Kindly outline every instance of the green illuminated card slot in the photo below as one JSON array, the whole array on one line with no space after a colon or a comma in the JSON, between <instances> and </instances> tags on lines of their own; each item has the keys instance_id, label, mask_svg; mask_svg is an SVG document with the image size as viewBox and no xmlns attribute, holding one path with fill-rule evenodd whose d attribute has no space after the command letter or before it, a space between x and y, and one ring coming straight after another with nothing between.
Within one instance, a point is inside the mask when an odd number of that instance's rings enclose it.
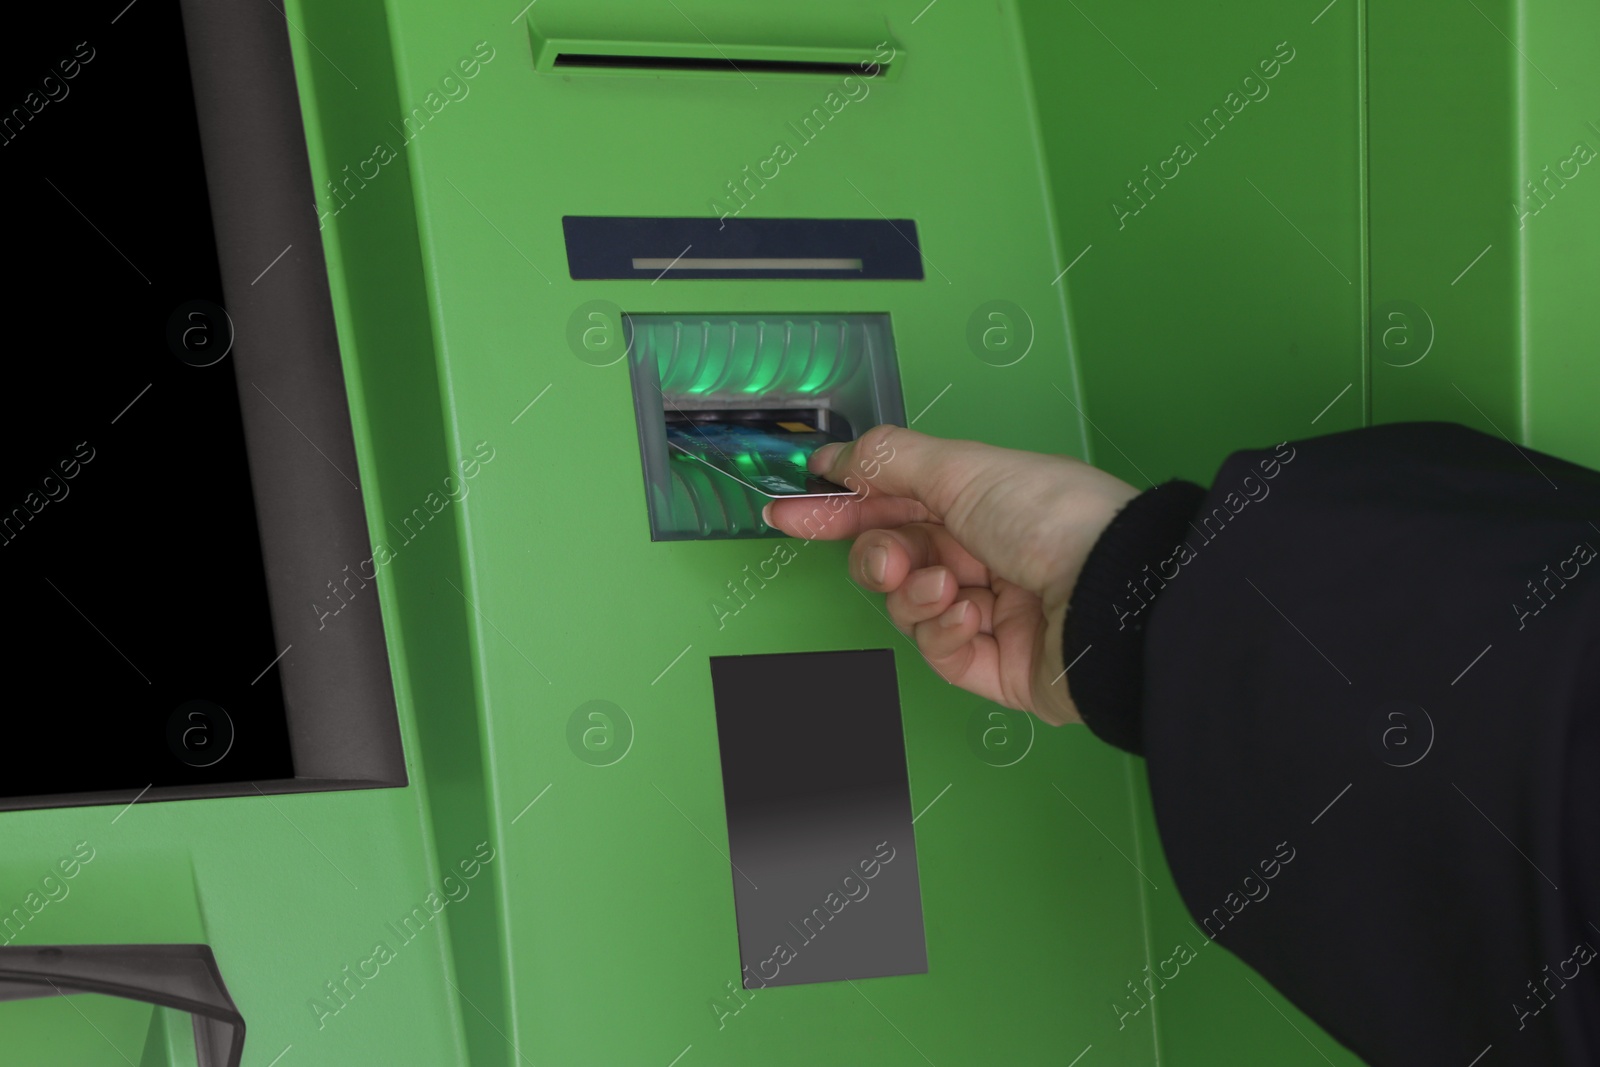
<instances>
[{"instance_id":1,"label":"green illuminated card slot","mask_svg":"<svg viewBox=\"0 0 1600 1067\"><path fill-rule=\"evenodd\" d=\"M758 520L745 521L745 512L757 516L767 500L779 497L849 495L849 490L809 475L805 465L811 451L832 440L851 440L860 432L881 422L904 424L904 410L888 315L849 313L749 315L623 315L623 322L639 432L652 540L761 536L773 533ZM729 494L741 496L745 506L731 510L723 506Z\"/></svg>"}]
</instances>

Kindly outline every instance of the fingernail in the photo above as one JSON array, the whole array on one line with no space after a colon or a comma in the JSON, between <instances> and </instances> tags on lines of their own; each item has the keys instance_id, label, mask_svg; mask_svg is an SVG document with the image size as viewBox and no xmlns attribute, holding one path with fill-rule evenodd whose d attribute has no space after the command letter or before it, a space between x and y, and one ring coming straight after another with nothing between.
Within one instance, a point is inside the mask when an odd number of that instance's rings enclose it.
<instances>
[{"instance_id":1,"label":"fingernail","mask_svg":"<svg viewBox=\"0 0 1600 1067\"><path fill-rule=\"evenodd\" d=\"M770 527L775 527L772 517L773 504L769 502L761 509L761 519L764 524Z\"/></svg>"},{"instance_id":2,"label":"fingernail","mask_svg":"<svg viewBox=\"0 0 1600 1067\"><path fill-rule=\"evenodd\" d=\"M915 604L922 605L931 604L941 597L944 580L943 572L919 574L911 583L907 591L909 599Z\"/></svg>"},{"instance_id":3,"label":"fingernail","mask_svg":"<svg viewBox=\"0 0 1600 1067\"><path fill-rule=\"evenodd\" d=\"M866 575L873 584L882 585L886 580L888 557L887 549L881 547L875 547L868 550L865 557L864 566Z\"/></svg>"},{"instance_id":4,"label":"fingernail","mask_svg":"<svg viewBox=\"0 0 1600 1067\"><path fill-rule=\"evenodd\" d=\"M940 616L939 623L943 628L953 628L960 625L964 620L968 607L969 601L958 601Z\"/></svg>"}]
</instances>

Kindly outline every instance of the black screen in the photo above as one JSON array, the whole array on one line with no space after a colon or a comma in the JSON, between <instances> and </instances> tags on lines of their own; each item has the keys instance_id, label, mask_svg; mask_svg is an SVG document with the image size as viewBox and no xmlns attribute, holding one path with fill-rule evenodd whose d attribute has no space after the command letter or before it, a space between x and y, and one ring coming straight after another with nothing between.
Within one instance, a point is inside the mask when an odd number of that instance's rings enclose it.
<instances>
[{"instance_id":1,"label":"black screen","mask_svg":"<svg viewBox=\"0 0 1600 1067\"><path fill-rule=\"evenodd\" d=\"M927 972L927 964L905 752L893 656L888 649L714 657L711 664L744 985L751 988Z\"/></svg>"},{"instance_id":2,"label":"black screen","mask_svg":"<svg viewBox=\"0 0 1600 1067\"><path fill-rule=\"evenodd\" d=\"M293 776L276 658L232 358L220 357L230 343L181 21L176 0L18 5L8 10L0 77L0 185L7 208L5 418L0 424L0 584L10 619L0 653L9 677L5 745L0 745L0 795L16 796Z\"/></svg>"}]
</instances>

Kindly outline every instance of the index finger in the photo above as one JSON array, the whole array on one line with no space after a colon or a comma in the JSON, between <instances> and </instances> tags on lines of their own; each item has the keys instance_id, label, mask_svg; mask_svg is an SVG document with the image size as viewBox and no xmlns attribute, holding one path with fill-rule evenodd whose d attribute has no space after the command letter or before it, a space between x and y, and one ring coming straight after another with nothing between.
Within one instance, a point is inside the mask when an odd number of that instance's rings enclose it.
<instances>
[{"instance_id":1,"label":"index finger","mask_svg":"<svg viewBox=\"0 0 1600 1067\"><path fill-rule=\"evenodd\" d=\"M927 521L930 517L926 507L914 500L873 494L867 497L845 497L782 499L774 500L763 509L763 521L790 536L806 539L836 540L853 538L866 530L898 527L909 523Z\"/></svg>"}]
</instances>

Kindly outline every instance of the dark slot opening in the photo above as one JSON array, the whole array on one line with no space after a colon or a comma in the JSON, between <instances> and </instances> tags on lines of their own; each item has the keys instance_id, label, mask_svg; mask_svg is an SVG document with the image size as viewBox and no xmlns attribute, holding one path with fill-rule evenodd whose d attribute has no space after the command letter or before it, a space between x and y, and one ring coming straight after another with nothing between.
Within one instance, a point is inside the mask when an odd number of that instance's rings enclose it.
<instances>
[{"instance_id":1,"label":"dark slot opening","mask_svg":"<svg viewBox=\"0 0 1600 1067\"><path fill-rule=\"evenodd\" d=\"M730 73L789 73L836 76L879 77L887 70L886 65L869 62L808 61L711 57L653 56L576 53L561 53L554 58L553 67L560 68L613 69L618 70L665 70Z\"/></svg>"},{"instance_id":2,"label":"dark slot opening","mask_svg":"<svg viewBox=\"0 0 1600 1067\"><path fill-rule=\"evenodd\" d=\"M665 421L670 424L698 425L716 423L721 424L732 423L753 424L767 422L795 422L813 425L842 439L852 438L850 424L840 415L825 408L723 408L685 410L670 406L664 413Z\"/></svg>"},{"instance_id":3,"label":"dark slot opening","mask_svg":"<svg viewBox=\"0 0 1600 1067\"><path fill-rule=\"evenodd\" d=\"M724 212L723 217L562 216L570 274L573 279L631 279L691 282L713 279L923 280L918 228L912 219L733 218Z\"/></svg>"}]
</instances>

